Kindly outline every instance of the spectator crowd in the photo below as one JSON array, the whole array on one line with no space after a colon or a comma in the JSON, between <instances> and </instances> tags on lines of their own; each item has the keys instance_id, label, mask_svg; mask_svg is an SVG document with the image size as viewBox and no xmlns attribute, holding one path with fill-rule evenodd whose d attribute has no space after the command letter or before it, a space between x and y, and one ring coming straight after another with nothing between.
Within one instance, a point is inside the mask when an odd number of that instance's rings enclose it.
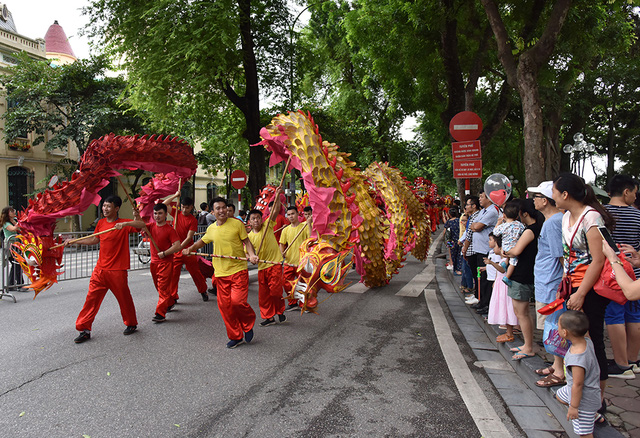
<instances>
[{"instance_id":1,"label":"spectator crowd","mask_svg":"<svg viewBox=\"0 0 640 438\"><path fill-rule=\"evenodd\" d=\"M450 218L445 225L445 234L450 256L448 268L461 277L461 290L467 304L485 317L488 323L498 325L504 330L495 340L499 343L521 344L511 348L512 360L517 361L533 357L539 347L534 342L534 330L541 330L544 349L553 355L555 361L550 366L536 371L541 377L535 384L542 387L562 386L557 393L558 400L568 406L567 418L573 421L574 432L581 436L591 436L595 422L603 422L605 381L609 378L634 379L640 371L640 303L640 276L640 213L637 195L638 181L626 175L615 175L606 187L610 200L603 205L597 198L591 186L576 175L567 173L527 190L527 199L509 199L502 205L495 205L486 193L467 197L461 213L454 207L449 210ZM611 343L613 357L608 359L605 352L605 328ZM536 307L535 318L530 310L530 304ZM614 241L609 245L606 240L608 233Z\"/></svg>"}]
</instances>

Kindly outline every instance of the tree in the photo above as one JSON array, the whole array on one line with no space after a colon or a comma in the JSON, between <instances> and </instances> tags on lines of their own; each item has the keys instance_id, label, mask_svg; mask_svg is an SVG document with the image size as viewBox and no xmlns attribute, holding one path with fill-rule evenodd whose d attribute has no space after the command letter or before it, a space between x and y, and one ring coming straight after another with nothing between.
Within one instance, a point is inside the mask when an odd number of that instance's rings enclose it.
<instances>
[{"instance_id":1,"label":"tree","mask_svg":"<svg viewBox=\"0 0 640 438\"><path fill-rule=\"evenodd\" d=\"M225 176L226 196L229 199L231 190L230 179L230 175L233 170L240 169L246 171L249 166L249 152L246 147L246 141L242 136L242 132L237 128L242 125L240 120L242 116L239 111L232 109L224 115L220 114L219 120L225 123L220 123L202 143L203 150L197 153L196 156L198 163L211 173L224 172ZM233 119L235 115L235 122Z\"/></svg>"},{"instance_id":2,"label":"tree","mask_svg":"<svg viewBox=\"0 0 640 438\"><path fill-rule=\"evenodd\" d=\"M94 0L84 11L91 16L88 32L104 46L107 53L115 59L121 59L128 73L135 105L148 111L157 119L184 122L184 135L205 138L213 118L231 105L242 112L244 120L243 136L247 142L244 147L260 141L260 100L259 85L276 90L274 85L283 81L283 71L279 66L287 55L279 50L286 45L288 11L285 0L221 0L217 1L191 0L157 1L142 2L135 0ZM265 153L263 148L250 148L249 186L251 192L255 197L265 182Z\"/></svg>"},{"instance_id":3,"label":"tree","mask_svg":"<svg viewBox=\"0 0 640 438\"><path fill-rule=\"evenodd\" d=\"M34 146L44 142L49 135L45 146L47 150L59 149L66 150L69 142L73 142L82 156L90 140L111 132L122 134L139 131L143 125L143 120L138 114L131 111L123 97L127 86L122 78L104 76L109 67L106 57L96 57L61 66L52 66L46 61L35 60L23 53L18 55L19 63L8 69L9 74L0 77L0 82L6 87L7 93L8 108L5 114L5 136L8 142L28 132L34 132L36 136L33 142Z\"/></svg>"}]
</instances>

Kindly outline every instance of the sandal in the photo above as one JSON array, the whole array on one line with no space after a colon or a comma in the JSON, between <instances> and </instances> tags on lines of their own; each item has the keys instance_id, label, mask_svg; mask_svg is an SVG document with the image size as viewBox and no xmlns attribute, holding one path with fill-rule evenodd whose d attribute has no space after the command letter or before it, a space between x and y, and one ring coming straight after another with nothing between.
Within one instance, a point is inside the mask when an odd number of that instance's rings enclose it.
<instances>
[{"instance_id":1,"label":"sandal","mask_svg":"<svg viewBox=\"0 0 640 438\"><path fill-rule=\"evenodd\" d=\"M535 370L535 373L542 376L548 376L554 373L555 370L554 369L552 366L548 366L550 367Z\"/></svg>"},{"instance_id":2,"label":"sandal","mask_svg":"<svg viewBox=\"0 0 640 438\"><path fill-rule=\"evenodd\" d=\"M552 373L543 378L536 382L535 381L536 386L546 388L563 385L566 384L566 377L559 377Z\"/></svg>"},{"instance_id":3,"label":"sandal","mask_svg":"<svg viewBox=\"0 0 640 438\"><path fill-rule=\"evenodd\" d=\"M536 356L535 353L528 354L521 351L519 351L519 352L513 355L511 359L513 361L518 361L522 359L529 358Z\"/></svg>"},{"instance_id":4,"label":"sandal","mask_svg":"<svg viewBox=\"0 0 640 438\"><path fill-rule=\"evenodd\" d=\"M521 350L522 346L518 346L520 347L516 347L510 348L510 351L515 353L519 353Z\"/></svg>"},{"instance_id":5,"label":"sandal","mask_svg":"<svg viewBox=\"0 0 640 438\"><path fill-rule=\"evenodd\" d=\"M505 333L500 335L496 338L496 342L501 343L509 342L513 342L515 338L513 336Z\"/></svg>"}]
</instances>

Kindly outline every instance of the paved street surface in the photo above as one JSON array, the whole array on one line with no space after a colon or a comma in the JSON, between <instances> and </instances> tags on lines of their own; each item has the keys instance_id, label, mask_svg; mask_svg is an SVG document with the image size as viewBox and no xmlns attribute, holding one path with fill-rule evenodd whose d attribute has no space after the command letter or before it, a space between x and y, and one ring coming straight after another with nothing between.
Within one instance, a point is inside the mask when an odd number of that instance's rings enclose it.
<instances>
[{"instance_id":1,"label":"paved street surface","mask_svg":"<svg viewBox=\"0 0 640 438\"><path fill-rule=\"evenodd\" d=\"M231 350L224 347L228 339L214 298L204 303L186 273L181 277L181 302L162 325L151 323L157 296L148 271L132 271L129 275L139 320L139 332L126 337L115 298L108 294L93 326L92 339L84 344L74 345L76 317L84 301L88 279L63 281L32 300L32 293L16 293L18 303L5 299L0 301L0 318L2 330L0 385L0 435L4 437L215 437L294 437L401 436L430 437L481 437L480 433L459 391L466 383L456 386L435 334L432 319L424 294L406 297L410 281L423 272L426 265L411 259L388 286L371 291L358 284L337 295L320 294L319 315L287 312L287 323L263 328L256 325L254 342ZM482 370L472 366L473 377L509 431L508 436L521 436L521 432L513 425L495 389ZM475 361L454 324L454 335L464 358L456 366ZM257 312L257 274L252 270L249 302Z\"/></svg>"}]
</instances>

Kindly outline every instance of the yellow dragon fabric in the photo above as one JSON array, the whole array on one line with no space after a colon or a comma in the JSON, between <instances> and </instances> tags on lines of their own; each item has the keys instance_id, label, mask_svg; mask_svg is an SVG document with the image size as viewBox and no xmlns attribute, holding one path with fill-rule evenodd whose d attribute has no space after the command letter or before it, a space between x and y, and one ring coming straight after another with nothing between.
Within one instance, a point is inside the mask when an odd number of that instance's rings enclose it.
<instances>
[{"instance_id":1,"label":"yellow dragon fabric","mask_svg":"<svg viewBox=\"0 0 640 438\"><path fill-rule=\"evenodd\" d=\"M426 211L400 172L384 163L372 163L364 173L358 170L348 154L340 151L337 145L322 140L318 129L310 115L299 112L277 115L269 125L261 130L262 144L271 153L270 166L290 159L291 166L299 170L309 195L309 203L313 210L313 236L300 246L301 255L296 281L288 287L290 298L298 298L303 302L302 311L316 311L318 289L324 289L331 293L340 292L345 288L344 279L353 262L364 284L370 288L386 285L402 265L409 250L420 260L424 260L429 244L429 221Z\"/></svg>"}]
</instances>

